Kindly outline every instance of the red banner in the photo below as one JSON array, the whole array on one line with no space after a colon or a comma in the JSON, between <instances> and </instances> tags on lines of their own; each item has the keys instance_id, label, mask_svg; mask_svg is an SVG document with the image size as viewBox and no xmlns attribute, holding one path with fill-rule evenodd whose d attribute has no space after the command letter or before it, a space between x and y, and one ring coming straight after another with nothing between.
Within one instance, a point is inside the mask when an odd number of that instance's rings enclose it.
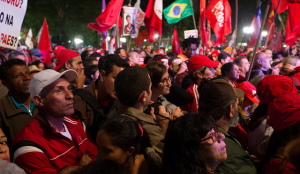
<instances>
[{"instance_id":1,"label":"red banner","mask_svg":"<svg viewBox=\"0 0 300 174\"><path fill-rule=\"evenodd\" d=\"M274 36L275 34L275 23L273 23L271 31L270 28L272 23L275 16L274 15L275 9L274 11L274 6L272 6L271 11L269 15L269 17L267 23L267 32L268 32L270 31L270 33L268 33L269 36L267 42L268 44Z\"/></svg>"},{"instance_id":2,"label":"red banner","mask_svg":"<svg viewBox=\"0 0 300 174\"><path fill-rule=\"evenodd\" d=\"M212 27L217 38L217 39L213 46L216 46L224 44L226 41L226 40L225 36L231 33L232 32L231 19L231 8L229 3L228 0L211 0L207 7L206 15L208 20L210 21Z\"/></svg>"},{"instance_id":3,"label":"red banner","mask_svg":"<svg viewBox=\"0 0 300 174\"><path fill-rule=\"evenodd\" d=\"M172 47L172 52L174 52L178 54L180 54L180 45L178 37L178 35L177 31L176 26L175 26L173 34Z\"/></svg>"},{"instance_id":4,"label":"red banner","mask_svg":"<svg viewBox=\"0 0 300 174\"><path fill-rule=\"evenodd\" d=\"M149 0L147 8L145 13L145 17L144 20L145 26L149 34L149 39L147 40L151 43L155 42L158 39L154 37L156 33L162 36L162 0Z\"/></svg>"}]
</instances>

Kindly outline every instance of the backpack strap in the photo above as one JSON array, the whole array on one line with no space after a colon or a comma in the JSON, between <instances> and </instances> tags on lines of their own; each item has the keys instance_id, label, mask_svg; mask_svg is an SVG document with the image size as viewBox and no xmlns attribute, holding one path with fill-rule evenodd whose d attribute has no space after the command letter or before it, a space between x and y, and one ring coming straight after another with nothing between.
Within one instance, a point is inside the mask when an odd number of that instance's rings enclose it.
<instances>
[{"instance_id":1,"label":"backpack strap","mask_svg":"<svg viewBox=\"0 0 300 174\"><path fill-rule=\"evenodd\" d=\"M93 109L94 115L93 122L89 129L89 133L94 140L96 140L96 138L100 124L106 120L106 116L104 116L103 110L102 106L98 103L97 99L89 92L83 89L76 89L73 93L74 95L78 95L79 96L84 100L86 101L89 106Z\"/></svg>"}]
</instances>

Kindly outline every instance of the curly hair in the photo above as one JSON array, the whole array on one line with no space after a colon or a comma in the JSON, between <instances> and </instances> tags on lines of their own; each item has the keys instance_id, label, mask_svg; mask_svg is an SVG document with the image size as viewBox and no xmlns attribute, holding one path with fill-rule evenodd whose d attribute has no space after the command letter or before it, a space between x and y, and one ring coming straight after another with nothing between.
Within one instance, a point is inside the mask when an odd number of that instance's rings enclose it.
<instances>
[{"instance_id":1,"label":"curly hair","mask_svg":"<svg viewBox=\"0 0 300 174\"><path fill-rule=\"evenodd\" d=\"M184 50L190 46L192 44L196 44L197 48L199 47L199 40L198 39L193 37L193 36L188 37L190 38L184 39L184 41L182 43L183 50Z\"/></svg>"}]
</instances>

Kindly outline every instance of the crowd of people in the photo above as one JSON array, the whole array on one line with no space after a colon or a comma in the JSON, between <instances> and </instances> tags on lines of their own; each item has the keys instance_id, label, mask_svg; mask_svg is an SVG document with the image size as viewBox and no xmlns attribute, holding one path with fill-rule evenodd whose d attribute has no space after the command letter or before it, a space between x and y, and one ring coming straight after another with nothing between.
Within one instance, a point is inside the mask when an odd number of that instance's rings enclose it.
<instances>
[{"instance_id":1,"label":"crowd of people","mask_svg":"<svg viewBox=\"0 0 300 174\"><path fill-rule=\"evenodd\" d=\"M201 174L219 173L230 174L254 174L258 173L269 174L288 174L300 172L299 164L300 158L300 96L300 64L298 48L286 48L280 52L261 48L254 53L253 47L232 47L203 49L199 47L199 39L191 37L182 41L182 54L168 52L163 48L153 48L149 45L137 50L120 48L108 51L87 47L82 53L57 45L52 52L53 57L47 66L44 62L43 55L37 47L25 52L14 51L6 48L0 49L0 151L0 173L15 173L104 174ZM254 66L250 67L252 61Z\"/></svg>"}]
</instances>

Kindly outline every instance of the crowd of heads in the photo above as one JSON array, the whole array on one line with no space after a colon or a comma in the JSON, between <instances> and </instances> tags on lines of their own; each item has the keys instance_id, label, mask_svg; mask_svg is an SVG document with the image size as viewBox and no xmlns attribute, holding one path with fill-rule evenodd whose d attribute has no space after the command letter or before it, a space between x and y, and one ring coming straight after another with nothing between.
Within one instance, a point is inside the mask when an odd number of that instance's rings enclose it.
<instances>
[{"instance_id":1,"label":"crowd of heads","mask_svg":"<svg viewBox=\"0 0 300 174\"><path fill-rule=\"evenodd\" d=\"M278 51L260 48L255 53L252 47L201 48L198 38L190 37L183 40L180 55L162 47L154 48L149 45L136 49L119 48L112 52L88 47L81 52L56 45L52 52L52 57L48 64L38 48L20 52L7 49L1 49L0 71L1 89L7 89L8 94L1 96L0 105L0 130L1 148L0 159L17 164L23 170L28 173L34 173L38 171L46 171L46 165L51 166L48 170L78 173L162 173L174 174L189 173L263 173L299 171L299 149L300 121L299 117L300 103L300 63L297 48ZM67 140L71 140L76 145L67 147ZM78 149L78 153L72 150L73 146ZM75 154L78 158L70 157ZM49 141L54 143L48 146Z\"/></svg>"}]
</instances>

